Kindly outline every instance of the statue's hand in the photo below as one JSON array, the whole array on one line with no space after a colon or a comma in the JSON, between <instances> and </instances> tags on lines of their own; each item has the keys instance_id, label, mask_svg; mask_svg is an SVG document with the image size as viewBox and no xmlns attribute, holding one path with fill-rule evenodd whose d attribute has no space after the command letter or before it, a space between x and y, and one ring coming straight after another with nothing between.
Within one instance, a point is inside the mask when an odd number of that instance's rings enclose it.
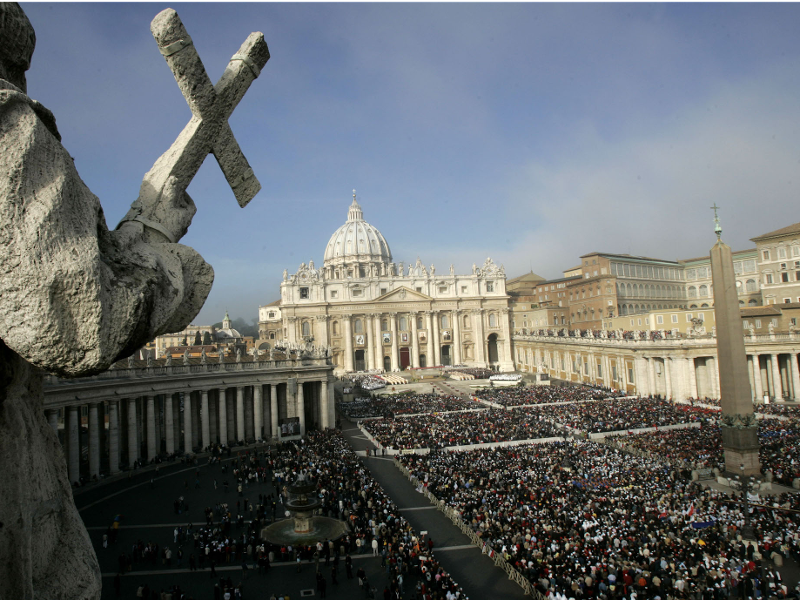
<instances>
[{"instance_id":1,"label":"statue's hand","mask_svg":"<svg viewBox=\"0 0 800 600\"><path fill-rule=\"evenodd\" d=\"M168 178L162 190L155 190L149 187L147 180L143 182L140 194L118 228L128 233L141 232L141 238L145 241L151 243L174 243L178 241L185 235L196 211L196 207L192 199L181 185L176 177L172 176Z\"/></svg>"}]
</instances>

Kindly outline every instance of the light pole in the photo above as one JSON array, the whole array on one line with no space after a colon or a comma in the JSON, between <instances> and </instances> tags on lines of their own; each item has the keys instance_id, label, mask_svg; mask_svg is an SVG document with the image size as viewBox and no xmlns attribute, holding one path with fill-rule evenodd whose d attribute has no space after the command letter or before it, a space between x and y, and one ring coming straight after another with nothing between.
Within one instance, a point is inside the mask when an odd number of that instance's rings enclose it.
<instances>
[{"instance_id":1,"label":"light pole","mask_svg":"<svg viewBox=\"0 0 800 600\"><path fill-rule=\"evenodd\" d=\"M740 464L741 480L739 476L735 477L742 494L742 502L744 513L744 525L742 533L743 540L756 541L755 528L751 525L749 503L749 495L751 480L749 474L745 474L745 468L744 464Z\"/></svg>"}]
</instances>

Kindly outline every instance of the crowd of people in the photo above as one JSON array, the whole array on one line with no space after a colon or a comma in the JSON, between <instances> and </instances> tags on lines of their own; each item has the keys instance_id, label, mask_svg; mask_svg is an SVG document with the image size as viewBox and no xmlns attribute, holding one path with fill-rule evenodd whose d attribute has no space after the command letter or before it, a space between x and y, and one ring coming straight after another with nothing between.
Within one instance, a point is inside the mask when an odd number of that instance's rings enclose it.
<instances>
[{"instance_id":1,"label":"crowd of people","mask_svg":"<svg viewBox=\"0 0 800 600\"><path fill-rule=\"evenodd\" d=\"M372 417L383 417L392 418L397 415L447 412L451 411L472 410L483 408L482 404L471 401L467 401L458 396L452 395L441 395L433 393L405 393L391 396L378 396L371 398L361 398L352 402L342 403L339 408L341 413L351 419L358 419Z\"/></svg>"},{"instance_id":2,"label":"crowd of people","mask_svg":"<svg viewBox=\"0 0 800 600\"><path fill-rule=\"evenodd\" d=\"M768 567L763 575L754 569L754 546L744 544L738 535L744 524L742 505L727 495L678 478L677 473L658 460L633 457L619 450L593 442L572 440L545 444L420 455L403 455L400 460L429 492L455 509L485 543L487 551L501 554L542 593L557 599L686 598L714 600L742 595L755 598L765 593L784 598L789 592L776 571ZM800 503L795 494L763 499L768 508L757 508L750 514L759 536L758 551L767 558L790 555L798 558L799 515L782 509L795 509Z\"/></svg>"},{"instance_id":3,"label":"crowd of people","mask_svg":"<svg viewBox=\"0 0 800 600\"><path fill-rule=\"evenodd\" d=\"M584 386L565 386L561 387L549 386L531 386L529 387L490 388L479 391L475 394L479 399L484 400L507 407L516 406L597 400L605 399L614 397L614 393L610 389Z\"/></svg>"},{"instance_id":4,"label":"crowd of people","mask_svg":"<svg viewBox=\"0 0 800 600\"><path fill-rule=\"evenodd\" d=\"M365 421L362 426L383 447L397 450L425 448L432 449L466 445L557 437L563 436L565 432L544 416L529 415L519 411L508 411L504 409L488 409L468 412L421 415L410 418L402 418Z\"/></svg>"}]
</instances>

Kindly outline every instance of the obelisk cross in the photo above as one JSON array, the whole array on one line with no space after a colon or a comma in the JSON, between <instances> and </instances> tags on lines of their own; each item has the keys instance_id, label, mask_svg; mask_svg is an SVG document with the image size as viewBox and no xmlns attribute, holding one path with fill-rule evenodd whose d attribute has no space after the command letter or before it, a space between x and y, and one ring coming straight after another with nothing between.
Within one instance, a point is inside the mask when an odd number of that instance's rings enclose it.
<instances>
[{"instance_id":1,"label":"obelisk cross","mask_svg":"<svg viewBox=\"0 0 800 600\"><path fill-rule=\"evenodd\" d=\"M234 137L227 120L254 80L269 59L269 51L262 33L252 33L232 58L217 85L212 84L186 30L174 9L165 9L154 18L151 24L151 31L175 78L193 114L192 118L167 152L163 154L145 176L140 193L140 200L147 203L147 195L159 194L170 177L175 177L183 189L188 186L209 152L213 152L240 206L244 207L257 193L261 187Z\"/></svg>"},{"instance_id":2,"label":"obelisk cross","mask_svg":"<svg viewBox=\"0 0 800 600\"><path fill-rule=\"evenodd\" d=\"M714 218L715 224L715 232L719 241L721 237L722 229L719 220L717 212L720 207L717 207L715 202L711 208L714 212L715 216Z\"/></svg>"}]
</instances>

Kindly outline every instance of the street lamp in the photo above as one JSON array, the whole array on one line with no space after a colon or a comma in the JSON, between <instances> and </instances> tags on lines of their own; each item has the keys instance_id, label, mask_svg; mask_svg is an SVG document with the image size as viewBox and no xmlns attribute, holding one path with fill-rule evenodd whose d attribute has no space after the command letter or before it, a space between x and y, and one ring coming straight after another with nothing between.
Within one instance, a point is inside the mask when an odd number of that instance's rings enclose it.
<instances>
[{"instance_id":1,"label":"street lamp","mask_svg":"<svg viewBox=\"0 0 800 600\"><path fill-rule=\"evenodd\" d=\"M744 511L744 526L741 537L745 540L756 541L755 529L750 520L749 495L751 480L749 474L745 474L745 468L744 464L740 464L741 479L738 475L735 477L742 494L742 503Z\"/></svg>"}]
</instances>

